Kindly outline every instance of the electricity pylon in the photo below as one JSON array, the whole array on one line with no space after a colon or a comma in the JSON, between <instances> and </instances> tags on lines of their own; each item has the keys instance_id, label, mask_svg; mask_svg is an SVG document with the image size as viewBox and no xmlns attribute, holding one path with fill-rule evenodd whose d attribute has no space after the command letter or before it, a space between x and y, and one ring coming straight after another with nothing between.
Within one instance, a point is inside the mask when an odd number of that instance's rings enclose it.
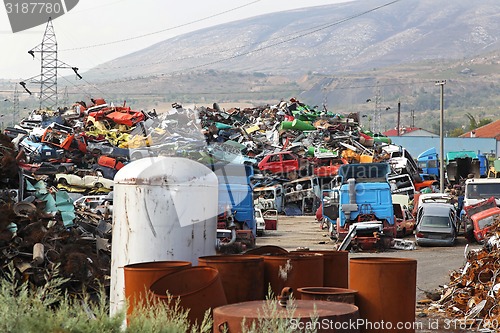
<instances>
[{"instance_id":1,"label":"electricity pylon","mask_svg":"<svg viewBox=\"0 0 500 333\"><path fill-rule=\"evenodd\" d=\"M72 67L58 59L57 53L58 53L56 37L51 18L49 18L43 38L42 43L27 52L34 58L36 53L41 53L41 73L39 76L39 80L32 80L34 77L30 79L32 83L40 83L40 109L47 109L56 110L58 102L57 83L57 73L58 69L69 68L73 70L79 79L82 78L78 72L78 67ZM31 91L26 86L25 82L18 83L31 95Z\"/></svg>"}]
</instances>

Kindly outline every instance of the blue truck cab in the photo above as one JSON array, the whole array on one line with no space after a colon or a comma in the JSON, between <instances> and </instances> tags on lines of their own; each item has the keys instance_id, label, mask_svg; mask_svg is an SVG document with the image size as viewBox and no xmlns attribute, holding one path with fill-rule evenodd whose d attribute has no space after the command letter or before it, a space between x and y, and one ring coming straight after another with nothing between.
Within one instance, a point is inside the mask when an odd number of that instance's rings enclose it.
<instances>
[{"instance_id":1,"label":"blue truck cab","mask_svg":"<svg viewBox=\"0 0 500 333\"><path fill-rule=\"evenodd\" d=\"M224 220L224 216L231 215L238 229L243 230L251 230L254 236L256 236L256 222L254 210L253 191L251 180L254 174L253 167L249 165L228 163L221 163L210 166L219 179L218 202L218 208L219 220Z\"/></svg>"},{"instance_id":2,"label":"blue truck cab","mask_svg":"<svg viewBox=\"0 0 500 333\"><path fill-rule=\"evenodd\" d=\"M437 152L435 147L431 147L433 148L428 149L417 156L417 163L423 174L432 175L439 179L439 160Z\"/></svg>"},{"instance_id":3,"label":"blue truck cab","mask_svg":"<svg viewBox=\"0 0 500 333\"><path fill-rule=\"evenodd\" d=\"M353 241L359 247L363 249L370 249L376 247L389 247L396 234L396 230L390 185L387 178L391 167L386 163L367 163L365 164L350 164L341 166L339 170L338 186L331 191L338 194L325 192L323 197L337 198L338 202L336 229L337 237L342 241L355 226Z\"/></svg>"}]
</instances>

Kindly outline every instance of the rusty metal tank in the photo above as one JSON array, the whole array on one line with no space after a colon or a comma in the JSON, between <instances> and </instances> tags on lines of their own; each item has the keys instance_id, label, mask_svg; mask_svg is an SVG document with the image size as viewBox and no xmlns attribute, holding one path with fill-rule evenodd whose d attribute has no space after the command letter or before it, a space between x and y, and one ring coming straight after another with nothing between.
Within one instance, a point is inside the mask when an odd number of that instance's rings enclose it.
<instances>
[{"instance_id":1,"label":"rusty metal tank","mask_svg":"<svg viewBox=\"0 0 500 333\"><path fill-rule=\"evenodd\" d=\"M199 256L215 255L216 230L218 202L218 181L216 175L207 167L197 162L185 158L167 157L142 158L130 163L119 170L114 179L113 204L113 223L112 236L113 242L111 260L110 312L113 316L125 306L124 283L124 266L144 262L173 260L190 262L195 265Z\"/></svg>"},{"instance_id":2,"label":"rusty metal tank","mask_svg":"<svg viewBox=\"0 0 500 333\"><path fill-rule=\"evenodd\" d=\"M239 333L249 329L254 323L257 332L297 331L316 330L316 332L355 333L359 332L357 325L359 318L358 308L351 304L318 300L295 300L291 301L283 294L291 292L290 288L285 288L278 299L244 302L217 307L213 311L213 333L223 332ZM245 327L241 328L243 321Z\"/></svg>"},{"instance_id":3,"label":"rusty metal tank","mask_svg":"<svg viewBox=\"0 0 500 333\"><path fill-rule=\"evenodd\" d=\"M327 287L348 288L349 284L349 260L348 251L322 250L297 250L290 253L300 252L298 253L319 253L323 255L324 263L324 277L323 286Z\"/></svg>"},{"instance_id":4,"label":"rusty metal tank","mask_svg":"<svg viewBox=\"0 0 500 333\"><path fill-rule=\"evenodd\" d=\"M334 302L338 302L350 304L356 304L356 298L357 290L343 288L327 287L305 287L301 288L298 288L298 293L300 293L302 300L321 300Z\"/></svg>"},{"instance_id":5,"label":"rusty metal tank","mask_svg":"<svg viewBox=\"0 0 500 333\"><path fill-rule=\"evenodd\" d=\"M131 315L135 306L147 299L147 293L154 282L166 275L185 268L191 267L192 263L188 261L159 261L157 262L149 262L126 265L124 269L125 296L128 302L127 315Z\"/></svg>"},{"instance_id":6,"label":"rusty metal tank","mask_svg":"<svg viewBox=\"0 0 500 333\"><path fill-rule=\"evenodd\" d=\"M181 308L189 309L188 318L193 325L196 321L199 325L203 320L206 311L227 304L223 286L218 272L215 268L204 266L197 266L180 270L162 277L151 285L150 289L157 298L168 303L167 291L175 300L179 299Z\"/></svg>"},{"instance_id":7,"label":"rusty metal tank","mask_svg":"<svg viewBox=\"0 0 500 333\"><path fill-rule=\"evenodd\" d=\"M274 295L279 295L281 291L284 287L291 287L294 291L301 287L309 287L314 286L319 287L323 286L323 274L324 264L323 255L316 253L283 253L285 254L264 255L264 281L266 291L270 287ZM294 296L299 299L299 294Z\"/></svg>"},{"instance_id":8,"label":"rusty metal tank","mask_svg":"<svg viewBox=\"0 0 500 333\"><path fill-rule=\"evenodd\" d=\"M266 245L264 246L256 247L252 249L246 251L245 254L258 255L282 254L286 253L290 252L289 251L281 247L273 245Z\"/></svg>"},{"instance_id":9,"label":"rusty metal tank","mask_svg":"<svg viewBox=\"0 0 500 333\"><path fill-rule=\"evenodd\" d=\"M262 256L233 254L234 255L224 255L206 256L198 258L198 262L199 266L207 266L212 267L218 270L226 296L228 304L257 300L263 300L265 296L264 281L264 260Z\"/></svg>"},{"instance_id":10,"label":"rusty metal tank","mask_svg":"<svg viewBox=\"0 0 500 333\"><path fill-rule=\"evenodd\" d=\"M390 332L415 332L415 328L416 292L416 283L417 261L412 259L383 257L362 257L350 259L350 288L358 290L356 302L359 309L361 319L366 321L365 326L361 327L361 332L385 333ZM385 323L383 327L378 324Z\"/></svg>"}]
</instances>

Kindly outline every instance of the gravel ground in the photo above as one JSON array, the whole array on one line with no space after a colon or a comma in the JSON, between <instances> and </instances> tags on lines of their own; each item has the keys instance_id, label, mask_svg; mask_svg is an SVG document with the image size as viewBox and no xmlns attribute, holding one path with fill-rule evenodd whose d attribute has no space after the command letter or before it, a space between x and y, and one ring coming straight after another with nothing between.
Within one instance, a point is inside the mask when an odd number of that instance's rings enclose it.
<instances>
[{"instance_id":1,"label":"gravel ground","mask_svg":"<svg viewBox=\"0 0 500 333\"><path fill-rule=\"evenodd\" d=\"M446 317L433 313L424 316L423 311L428 307L417 303L426 298L423 290L432 291L449 282L449 275L451 271L459 269L465 262L464 252L467 246L466 240L460 237L455 247L430 247L424 248L418 247L414 250L395 250L391 249L377 253L349 253L350 258L369 256L407 258L417 259L417 300L416 333L429 333L454 332L458 333L473 332L478 332L478 330L470 327L460 320ZM300 247L315 250L333 250L336 243L329 239L326 230L322 230L313 216L297 216L293 217L279 216L278 230L265 232L263 236L257 238L257 246L274 245L290 250L294 250ZM467 247L471 249L481 247L476 244L472 244ZM413 236L407 236L406 239L413 240Z\"/></svg>"}]
</instances>

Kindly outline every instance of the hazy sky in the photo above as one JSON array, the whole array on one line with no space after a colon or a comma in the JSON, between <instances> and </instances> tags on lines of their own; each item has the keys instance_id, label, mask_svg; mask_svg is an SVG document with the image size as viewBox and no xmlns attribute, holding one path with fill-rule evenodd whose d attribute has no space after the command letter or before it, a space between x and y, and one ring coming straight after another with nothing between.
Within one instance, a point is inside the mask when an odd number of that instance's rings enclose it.
<instances>
[{"instance_id":1,"label":"hazy sky","mask_svg":"<svg viewBox=\"0 0 500 333\"><path fill-rule=\"evenodd\" d=\"M273 12L305 7L346 2L350 0L183 0L179 1L163 0L80 0L77 6L66 14L53 20L53 24L58 44L58 59L72 66L78 67L81 73L97 65L183 33L219 24ZM27 79L40 74L40 66L39 53L35 61L27 52L41 44L46 24L13 34L11 30L5 7L1 6L0 11L0 79ZM61 76L72 75L72 70L62 69L57 73ZM123 42L117 41L143 35L149 35ZM94 46L100 44L108 44L104 46Z\"/></svg>"}]
</instances>

